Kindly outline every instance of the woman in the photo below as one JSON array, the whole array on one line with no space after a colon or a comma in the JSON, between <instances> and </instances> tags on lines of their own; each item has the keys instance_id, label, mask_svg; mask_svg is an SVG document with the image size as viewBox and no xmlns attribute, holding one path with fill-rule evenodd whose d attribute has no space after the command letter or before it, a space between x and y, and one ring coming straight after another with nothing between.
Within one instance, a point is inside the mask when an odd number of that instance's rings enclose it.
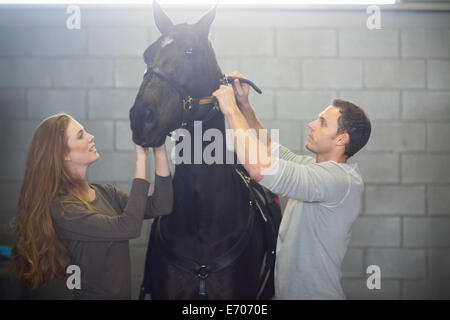
<instances>
[{"instance_id":1,"label":"woman","mask_svg":"<svg viewBox=\"0 0 450 320\"><path fill-rule=\"evenodd\" d=\"M33 289L46 285L56 278L67 278L66 267L70 265L78 265L81 272L81 289L73 289L75 299L131 299L131 274L129 248L129 239L139 237L144 216L148 218L168 214L172 211L173 197L172 182L164 144L154 149L155 169L155 190L152 196L148 197L149 183L146 179L146 166L148 150L135 145L136 159L135 175L129 195L117 189L113 185L89 184L86 178L88 167L100 158L95 148L94 136L86 132L82 125L66 114L57 114L46 119L37 128L31 141L16 214L12 221L16 236L16 240L11 257L11 275L13 279L23 282Z\"/></svg>"}]
</instances>

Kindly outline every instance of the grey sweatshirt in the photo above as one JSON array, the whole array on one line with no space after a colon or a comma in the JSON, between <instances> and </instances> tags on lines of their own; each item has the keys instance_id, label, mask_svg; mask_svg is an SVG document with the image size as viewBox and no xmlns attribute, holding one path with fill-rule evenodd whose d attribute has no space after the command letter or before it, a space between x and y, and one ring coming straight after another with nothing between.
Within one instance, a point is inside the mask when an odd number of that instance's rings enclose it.
<instances>
[{"instance_id":1,"label":"grey sweatshirt","mask_svg":"<svg viewBox=\"0 0 450 320\"><path fill-rule=\"evenodd\" d=\"M78 199L68 196L57 199L52 204L51 213L55 229L59 237L71 254L71 264L79 266L81 271L81 289L72 289L75 299L131 299L131 266L128 240L140 236L143 219L168 214L172 211L173 201L172 176L164 177L155 175L155 189L152 196L148 196L149 181L141 179L134 179L129 195L112 185L104 184L93 184L89 185L95 190L96 198L90 204L94 210L89 210Z\"/></svg>"},{"instance_id":2,"label":"grey sweatshirt","mask_svg":"<svg viewBox=\"0 0 450 320\"><path fill-rule=\"evenodd\" d=\"M264 186L273 192L289 198L280 226L276 252L275 281L275 299L346 299L340 283L341 274L341 264L347 249L351 234L351 226L358 215L361 205L361 198L364 185L357 164L338 163L331 161L316 163L313 157L297 155L281 145L273 143L270 148L272 153L279 147L279 158L260 182Z\"/></svg>"}]
</instances>

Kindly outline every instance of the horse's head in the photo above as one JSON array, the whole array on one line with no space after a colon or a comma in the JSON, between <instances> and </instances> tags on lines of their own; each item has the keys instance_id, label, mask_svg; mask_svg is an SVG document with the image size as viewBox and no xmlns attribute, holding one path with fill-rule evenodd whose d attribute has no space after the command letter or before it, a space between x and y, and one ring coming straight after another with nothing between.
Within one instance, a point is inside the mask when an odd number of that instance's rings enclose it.
<instances>
[{"instance_id":1,"label":"horse's head","mask_svg":"<svg viewBox=\"0 0 450 320\"><path fill-rule=\"evenodd\" d=\"M206 13L196 24L182 24L174 25L155 0L153 1L153 10L155 22L162 35L144 51L144 60L147 66L147 71L141 85L134 104L130 111L131 129L133 133L133 141L141 146L152 147L161 145L164 141L167 134L181 126L182 119L192 121L202 119L209 110L200 108L189 113L189 119L183 118L184 109L180 92L184 92L193 97L201 97L208 96L219 87L222 73L217 63L216 57L208 37L211 24L215 17L216 7Z\"/></svg>"}]
</instances>

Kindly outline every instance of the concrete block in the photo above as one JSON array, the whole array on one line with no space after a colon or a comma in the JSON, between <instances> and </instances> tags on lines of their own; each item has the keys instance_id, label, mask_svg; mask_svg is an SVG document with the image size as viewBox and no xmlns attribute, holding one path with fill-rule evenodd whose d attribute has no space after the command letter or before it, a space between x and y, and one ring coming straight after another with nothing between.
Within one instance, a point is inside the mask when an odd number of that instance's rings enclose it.
<instances>
[{"instance_id":1,"label":"concrete block","mask_svg":"<svg viewBox=\"0 0 450 320\"><path fill-rule=\"evenodd\" d=\"M366 113L371 121L378 120L396 120L400 118L400 94L395 91L379 90L375 91L357 90L342 90L339 95L342 99L350 101L362 108Z\"/></svg>"},{"instance_id":2,"label":"concrete block","mask_svg":"<svg viewBox=\"0 0 450 320\"><path fill-rule=\"evenodd\" d=\"M333 98L336 97L336 92L332 91L316 91L308 90L310 91L298 90L278 90L276 94L276 111L277 119L285 119L308 120L317 119L319 114L323 111L330 105Z\"/></svg>"},{"instance_id":3,"label":"concrete block","mask_svg":"<svg viewBox=\"0 0 450 320\"><path fill-rule=\"evenodd\" d=\"M450 29L433 29L411 28L401 30L401 51L403 57L414 57L435 58L440 57L444 58L450 56Z\"/></svg>"},{"instance_id":4,"label":"concrete block","mask_svg":"<svg viewBox=\"0 0 450 320\"><path fill-rule=\"evenodd\" d=\"M401 177L401 181L404 183L441 183L450 182L450 170L448 170L450 161L450 156L443 154L402 154Z\"/></svg>"},{"instance_id":5,"label":"concrete block","mask_svg":"<svg viewBox=\"0 0 450 320\"><path fill-rule=\"evenodd\" d=\"M436 279L441 279L445 278L450 280L450 249L430 249L428 252L428 269L429 277Z\"/></svg>"},{"instance_id":6,"label":"concrete block","mask_svg":"<svg viewBox=\"0 0 450 320\"><path fill-rule=\"evenodd\" d=\"M400 281L392 280L381 280L381 289L374 289L370 290L367 286L367 279L358 280L356 279L343 279L342 282L343 289L347 299L354 300L386 300L398 299L400 294Z\"/></svg>"},{"instance_id":7,"label":"concrete block","mask_svg":"<svg viewBox=\"0 0 450 320\"><path fill-rule=\"evenodd\" d=\"M365 195L365 213L371 215L371 214L380 215L419 215L425 213L425 188L422 186L400 186L379 185L375 186L366 186Z\"/></svg>"},{"instance_id":8,"label":"concrete block","mask_svg":"<svg viewBox=\"0 0 450 320\"><path fill-rule=\"evenodd\" d=\"M365 148L368 151L425 151L425 124L421 123L390 123L372 122L372 129L370 138Z\"/></svg>"},{"instance_id":9,"label":"concrete block","mask_svg":"<svg viewBox=\"0 0 450 320\"><path fill-rule=\"evenodd\" d=\"M275 99L276 93L275 95L275 90L261 88L263 93L259 94L253 90L250 91L249 98L251 104L253 108L258 119L275 119L276 108Z\"/></svg>"},{"instance_id":10,"label":"concrete block","mask_svg":"<svg viewBox=\"0 0 450 320\"><path fill-rule=\"evenodd\" d=\"M262 87L279 88L279 87L296 88L300 87L301 81L301 70L300 63L297 59L285 58L243 58L240 64L241 73Z\"/></svg>"},{"instance_id":11,"label":"concrete block","mask_svg":"<svg viewBox=\"0 0 450 320\"><path fill-rule=\"evenodd\" d=\"M0 181L22 181L25 170L27 156L26 151L20 150L15 150L8 152L8 158L2 158L0 165Z\"/></svg>"},{"instance_id":12,"label":"concrete block","mask_svg":"<svg viewBox=\"0 0 450 320\"><path fill-rule=\"evenodd\" d=\"M276 55L282 57L333 57L337 55L337 38L336 31L332 29L283 29L276 29Z\"/></svg>"},{"instance_id":13,"label":"concrete block","mask_svg":"<svg viewBox=\"0 0 450 320\"><path fill-rule=\"evenodd\" d=\"M410 300L417 299L423 300L428 299L438 300L443 299L450 299L450 279L431 279L429 280L408 280L403 282L402 291L402 299L406 299Z\"/></svg>"},{"instance_id":14,"label":"concrete block","mask_svg":"<svg viewBox=\"0 0 450 320\"><path fill-rule=\"evenodd\" d=\"M220 66L222 73L226 75L233 72L238 71L240 70L239 63L239 58L217 57L217 61L219 66ZM252 82L254 80L255 84L260 85L257 80L251 78ZM246 76L245 73L244 76Z\"/></svg>"},{"instance_id":15,"label":"concrete block","mask_svg":"<svg viewBox=\"0 0 450 320\"><path fill-rule=\"evenodd\" d=\"M82 122L82 124L87 132L95 136L95 140L96 148L99 154L101 154L106 151L112 151L114 147L114 125L113 121L108 121L86 120Z\"/></svg>"},{"instance_id":16,"label":"concrete block","mask_svg":"<svg viewBox=\"0 0 450 320\"><path fill-rule=\"evenodd\" d=\"M0 138L0 144L8 150L20 150L27 151L33 135L35 130L39 124L39 121L33 120L12 120L2 125L5 135Z\"/></svg>"},{"instance_id":17,"label":"concrete block","mask_svg":"<svg viewBox=\"0 0 450 320\"><path fill-rule=\"evenodd\" d=\"M449 60L427 60L427 78L428 88L433 89L450 89L450 64Z\"/></svg>"},{"instance_id":18,"label":"concrete block","mask_svg":"<svg viewBox=\"0 0 450 320\"><path fill-rule=\"evenodd\" d=\"M365 183L398 183L400 178L399 159L399 154L391 153L381 153L377 154L357 154L353 157L349 159L349 163L357 163L360 169L363 179Z\"/></svg>"},{"instance_id":19,"label":"concrete block","mask_svg":"<svg viewBox=\"0 0 450 320\"><path fill-rule=\"evenodd\" d=\"M450 140L447 138L450 137L450 126L448 122L443 123L427 123L427 150L431 152L450 151Z\"/></svg>"},{"instance_id":20,"label":"concrete block","mask_svg":"<svg viewBox=\"0 0 450 320\"><path fill-rule=\"evenodd\" d=\"M404 91L402 95L403 109L402 118L408 120L450 120L450 92L440 91Z\"/></svg>"},{"instance_id":21,"label":"concrete block","mask_svg":"<svg viewBox=\"0 0 450 320\"><path fill-rule=\"evenodd\" d=\"M88 38L88 53L92 56L122 56L142 57L145 50L148 45L148 31L146 28L124 27L105 27L103 28L93 28L89 29Z\"/></svg>"},{"instance_id":22,"label":"concrete block","mask_svg":"<svg viewBox=\"0 0 450 320\"><path fill-rule=\"evenodd\" d=\"M137 88L140 86L146 67L143 59L122 58L116 60L115 65L115 86L119 88Z\"/></svg>"},{"instance_id":23,"label":"concrete block","mask_svg":"<svg viewBox=\"0 0 450 320\"><path fill-rule=\"evenodd\" d=\"M85 58L83 59L67 59L57 60L52 63L51 71L53 82L54 87L69 87L86 88L107 87L111 87L113 83L113 60L104 58L100 59Z\"/></svg>"},{"instance_id":24,"label":"concrete block","mask_svg":"<svg viewBox=\"0 0 450 320\"><path fill-rule=\"evenodd\" d=\"M223 28L217 27L212 30L211 35L211 39L212 45L217 56L224 57L232 57L236 56L241 57L246 57L251 56L253 57L274 56L274 31L270 28L241 28L231 27Z\"/></svg>"},{"instance_id":25,"label":"concrete block","mask_svg":"<svg viewBox=\"0 0 450 320\"><path fill-rule=\"evenodd\" d=\"M25 117L25 107L26 103L25 94L25 89L0 89L0 119L16 119Z\"/></svg>"},{"instance_id":26,"label":"concrete block","mask_svg":"<svg viewBox=\"0 0 450 320\"><path fill-rule=\"evenodd\" d=\"M343 29L338 31L339 37L339 56L346 57L398 57L399 53L399 49L398 30L390 29L370 30L366 28L362 29Z\"/></svg>"},{"instance_id":27,"label":"concrete block","mask_svg":"<svg viewBox=\"0 0 450 320\"><path fill-rule=\"evenodd\" d=\"M12 247L14 243L15 239L15 236L12 228L9 227L10 220L13 216L13 212L11 211L2 211L4 212L0 212L0 242L4 246L8 246ZM6 292L2 291L2 298L5 299L5 296Z\"/></svg>"},{"instance_id":28,"label":"concrete block","mask_svg":"<svg viewBox=\"0 0 450 320\"><path fill-rule=\"evenodd\" d=\"M0 12L0 25L10 27L18 27L55 26L64 26L66 22L68 15L64 14L65 11L58 8L35 8L32 10L17 10L17 8L2 8L2 12Z\"/></svg>"},{"instance_id":29,"label":"concrete block","mask_svg":"<svg viewBox=\"0 0 450 320\"><path fill-rule=\"evenodd\" d=\"M273 135L270 130L278 130L279 138L279 143L288 148L294 151L298 151L302 148L301 144L302 140L302 128L300 123L295 121L273 121L265 120L261 122L266 129L267 129L270 136L273 137Z\"/></svg>"},{"instance_id":30,"label":"concrete block","mask_svg":"<svg viewBox=\"0 0 450 320\"><path fill-rule=\"evenodd\" d=\"M447 231L450 230L450 218L432 217L434 218L405 218L403 225L403 243L405 247L450 247L450 233Z\"/></svg>"},{"instance_id":31,"label":"concrete block","mask_svg":"<svg viewBox=\"0 0 450 320\"><path fill-rule=\"evenodd\" d=\"M85 55L87 51L86 44L86 31L82 29L78 30L72 30L66 29L64 24L64 27L56 28L39 28L27 29L26 34L26 39L25 54L32 56L47 56L51 57L64 56L81 56Z\"/></svg>"},{"instance_id":32,"label":"concrete block","mask_svg":"<svg viewBox=\"0 0 450 320\"><path fill-rule=\"evenodd\" d=\"M27 90L27 105L28 117L31 119L35 119L42 120L52 115L62 112L66 113L72 116L77 120L82 120L87 118L86 105L86 94L84 90L66 90L44 89Z\"/></svg>"},{"instance_id":33,"label":"concrete block","mask_svg":"<svg viewBox=\"0 0 450 320\"><path fill-rule=\"evenodd\" d=\"M425 88L425 63L421 60L366 60L364 63L364 77L365 85L370 88L386 88L390 89L395 88Z\"/></svg>"},{"instance_id":34,"label":"concrete block","mask_svg":"<svg viewBox=\"0 0 450 320\"><path fill-rule=\"evenodd\" d=\"M342 262L342 274L343 278L360 278L364 276L363 263L363 256L364 252L360 249L349 248Z\"/></svg>"},{"instance_id":35,"label":"concrete block","mask_svg":"<svg viewBox=\"0 0 450 320\"><path fill-rule=\"evenodd\" d=\"M227 27L231 20L235 21L233 25L246 27L250 26L267 27L267 25L275 26L281 28L326 28L335 27L336 24L329 23L332 21L335 22L337 21L345 27L360 27L365 23L365 19L362 20L360 12L344 11L335 12L330 10L326 11L318 10L303 10L301 9L277 11L275 15L273 10L236 10L232 8L225 10L222 7L220 15L219 11L213 25ZM186 21L186 15L183 11L178 11L182 21Z\"/></svg>"},{"instance_id":36,"label":"concrete block","mask_svg":"<svg viewBox=\"0 0 450 320\"><path fill-rule=\"evenodd\" d=\"M133 151L134 149L133 143L132 140L132 133L130 127L130 122L128 121L117 121L115 124L115 148L118 150L123 151L121 150Z\"/></svg>"},{"instance_id":37,"label":"concrete block","mask_svg":"<svg viewBox=\"0 0 450 320\"><path fill-rule=\"evenodd\" d=\"M450 186L428 186L427 191L427 197L428 213L431 215L450 215Z\"/></svg>"},{"instance_id":38,"label":"concrete block","mask_svg":"<svg viewBox=\"0 0 450 320\"><path fill-rule=\"evenodd\" d=\"M0 87L5 87L12 88L17 87L21 88L28 87L50 87L53 82L52 73L53 63L56 62L38 58L0 58Z\"/></svg>"},{"instance_id":39,"label":"concrete block","mask_svg":"<svg viewBox=\"0 0 450 320\"><path fill-rule=\"evenodd\" d=\"M88 180L96 181L125 182L129 182L133 180L135 169L135 156L133 152L123 153L119 153L103 152L100 156L99 160L92 164L88 172ZM148 160L147 172L153 172L154 168L152 160Z\"/></svg>"},{"instance_id":40,"label":"concrete block","mask_svg":"<svg viewBox=\"0 0 450 320\"><path fill-rule=\"evenodd\" d=\"M129 119L129 112L134 103L138 90L136 89L96 89L92 90L89 90L88 97L88 115L90 119L110 119L125 120Z\"/></svg>"},{"instance_id":41,"label":"concrete block","mask_svg":"<svg viewBox=\"0 0 450 320\"><path fill-rule=\"evenodd\" d=\"M25 48L27 44L26 37L26 32L24 28L14 27L2 27L0 30L0 42L2 45L0 48L0 56L20 56L25 54Z\"/></svg>"},{"instance_id":42,"label":"concrete block","mask_svg":"<svg viewBox=\"0 0 450 320\"><path fill-rule=\"evenodd\" d=\"M346 88L362 88L362 61L354 59L315 59L313 60L304 60L302 63L302 82L305 88L331 88L335 89Z\"/></svg>"},{"instance_id":43,"label":"concrete block","mask_svg":"<svg viewBox=\"0 0 450 320\"><path fill-rule=\"evenodd\" d=\"M355 221L352 227L352 234L349 246L354 247L391 247L400 245L400 218L359 217Z\"/></svg>"},{"instance_id":44,"label":"concrete block","mask_svg":"<svg viewBox=\"0 0 450 320\"><path fill-rule=\"evenodd\" d=\"M123 26L137 26L144 28L154 24L152 12L152 7L134 7L120 8L117 10L104 10L104 8L98 7L93 7L88 10L83 10L82 27L117 27L118 25ZM169 12L169 16L172 17Z\"/></svg>"},{"instance_id":45,"label":"concrete block","mask_svg":"<svg viewBox=\"0 0 450 320\"><path fill-rule=\"evenodd\" d=\"M381 282L384 279L413 279L424 278L426 273L426 257L425 250L397 249L368 249L366 255L366 260L367 266L372 265L376 265L380 267L381 275Z\"/></svg>"},{"instance_id":46,"label":"concrete block","mask_svg":"<svg viewBox=\"0 0 450 320\"><path fill-rule=\"evenodd\" d=\"M419 14L416 13L418 12L413 10L408 12L405 11L400 14L394 11L389 12L383 11L382 16L382 27L392 27L405 29L414 28L449 28L448 15L443 13L442 15L432 11L431 10L427 12L423 11Z\"/></svg>"},{"instance_id":47,"label":"concrete block","mask_svg":"<svg viewBox=\"0 0 450 320\"><path fill-rule=\"evenodd\" d=\"M2 203L1 210L0 214L8 217L6 220L13 216L19 199L21 184L18 182L2 182L0 185L0 191Z\"/></svg>"}]
</instances>

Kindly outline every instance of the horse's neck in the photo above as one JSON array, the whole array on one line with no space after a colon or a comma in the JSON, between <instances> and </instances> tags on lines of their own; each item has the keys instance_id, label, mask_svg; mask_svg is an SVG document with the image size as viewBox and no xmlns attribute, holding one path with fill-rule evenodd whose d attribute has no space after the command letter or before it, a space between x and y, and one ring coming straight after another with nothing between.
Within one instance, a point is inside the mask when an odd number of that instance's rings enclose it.
<instances>
[{"instance_id":1,"label":"horse's neck","mask_svg":"<svg viewBox=\"0 0 450 320\"><path fill-rule=\"evenodd\" d=\"M179 208L181 217L177 217L177 219L186 219L187 224L195 221L200 225L205 224L217 224L218 229L222 226L235 224L240 225L239 221L243 219L245 220L247 215L242 213L242 210L247 210L247 201L248 195L245 191L246 187L234 170L234 166L236 159L235 155L231 151L232 160L232 164L227 164L226 160L226 141L224 117L220 115L202 124L202 128L201 132L202 136L209 129L217 129L222 133L224 148L223 161L220 165L216 163L210 164L203 163L199 164L192 163L190 164L181 163L176 165L174 181L175 193L175 201L183 203L184 208ZM194 129L190 131L192 140L201 138L193 136L197 133ZM210 142L202 143L202 156L205 148ZM216 229L213 225L205 226L199 228L206 229L211 228ZM194 150L194 146L192 142L192 150Z\"/></svg>"},{"instance_id":2,"label":"horse's neck","mask_svg":"<svg viewBox=\"0 0 450 320\"><path fill-rule=\"evenodd\" d=\"M209 246L213 243L221 242L225 237L230 236L234 239L245 228L249 210L248 199L249 195L243 181L235 172L232 164L213 164L209 165L203 164L179 164L174 177L174 212L168 216L171 231L174 237L196 238L200 247L204 245Z\"/></svg>"},{"instance_id":3,"label":"horse's neck","mask_svg":"<svg viewBox=\"0 0 450 320\"><path fill-rule=\"evenodd\" d=\"M190 164L209 164L213 163L220 164L235 164L237 158L233 151L227 150L227 139L225 125L225 120L223 115L219 113L211 119L207 121L195 121L193 125L187 128L187 133L183 135L183 140L177 143L176 149L183 162L189 161Z\"/></svg>"}]
</instances>

